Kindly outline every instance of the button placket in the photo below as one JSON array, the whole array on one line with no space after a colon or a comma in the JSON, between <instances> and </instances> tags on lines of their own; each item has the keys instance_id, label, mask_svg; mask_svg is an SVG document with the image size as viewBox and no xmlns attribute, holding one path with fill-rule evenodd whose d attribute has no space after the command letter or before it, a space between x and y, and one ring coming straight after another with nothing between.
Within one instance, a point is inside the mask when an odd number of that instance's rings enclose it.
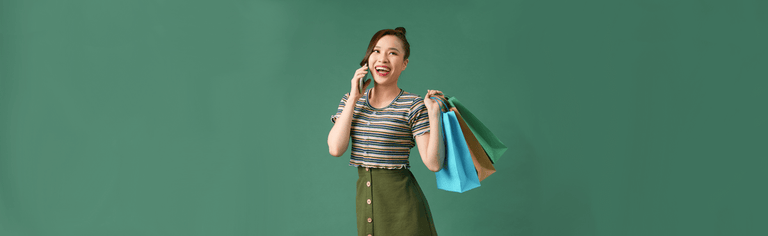
<instances>
[{"instance_id":1,"label":"button placket","mask_svg":"<svg viewBox=\"0 0 768 236\"><path fill-rule=\"evenodd\" d=\"M366 202L367 204L365 208L365 214L367 218L367 222L369 223L366 227L366 232L368 235L372 235L373 228L372 219L373 210L372 208L371 201L373 194L371 186L370 188L370 184L372 181L372 172L367 166L365 171L369 171L365 173L365 174L367 178L366 184L365 195Z\"/></svg>"}]
</instances>

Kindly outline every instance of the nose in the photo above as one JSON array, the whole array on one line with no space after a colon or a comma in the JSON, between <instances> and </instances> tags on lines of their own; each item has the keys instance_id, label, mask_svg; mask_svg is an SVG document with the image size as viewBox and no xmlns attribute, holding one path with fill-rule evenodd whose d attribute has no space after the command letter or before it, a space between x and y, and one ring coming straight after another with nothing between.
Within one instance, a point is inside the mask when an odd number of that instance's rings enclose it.
<instances>
[{"instance_id":1,"label":"nose","mask_svg":"<svg viewBox=\"0 0 768 236\"><path fill-rule=\"evenodd\" d=\"M376 56L377 62L384 63L388 63L389 61L388 62L388 57L387 57L381 53L380 53Z\"/></svg>"}]
</instances>

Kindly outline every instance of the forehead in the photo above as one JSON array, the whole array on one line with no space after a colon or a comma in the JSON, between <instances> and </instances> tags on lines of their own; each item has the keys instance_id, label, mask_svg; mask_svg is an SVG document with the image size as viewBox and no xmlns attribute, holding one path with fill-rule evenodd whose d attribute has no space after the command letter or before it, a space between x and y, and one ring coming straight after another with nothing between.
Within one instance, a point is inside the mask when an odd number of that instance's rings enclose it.
<instances>
[{"instance_id":1,"label":"forehead","mask_svg":"<svg viewBox=\"0 0 768 236\"><path fill-rule=\"evenodd\" d=\"M384 48L388 48L393 47L398 48L398 50L402 50L402 43L399 38L393 35L386 35L379 39L379 40L376 45L378 47Z\"/></svg>"}]
</instances>

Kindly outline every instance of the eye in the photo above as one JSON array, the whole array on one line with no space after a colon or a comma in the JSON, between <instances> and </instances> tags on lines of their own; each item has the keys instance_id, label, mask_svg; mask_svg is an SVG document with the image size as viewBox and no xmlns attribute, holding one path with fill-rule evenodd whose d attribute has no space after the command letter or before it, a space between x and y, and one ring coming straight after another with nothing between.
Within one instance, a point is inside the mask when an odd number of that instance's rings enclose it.
<instances>
[{"instance_id":1,"label":"eye","mask_svg":"<svg viewBox=\"0 0 768 236\"><path fill-rule=\"evenodd\" d=\"M379 53L379 50L373 50L373 52L378 53Z\"/></svg>"},{"instance_id":2,"label":"eye","mask_svg":"<svg viewBox=\"0 0 768 236\"><path fill-rule=\"evenodd\" d=\"M395 55L396 55L398 54L394 52L390 52L390 54Z\"/></svg>"}]
</instances>

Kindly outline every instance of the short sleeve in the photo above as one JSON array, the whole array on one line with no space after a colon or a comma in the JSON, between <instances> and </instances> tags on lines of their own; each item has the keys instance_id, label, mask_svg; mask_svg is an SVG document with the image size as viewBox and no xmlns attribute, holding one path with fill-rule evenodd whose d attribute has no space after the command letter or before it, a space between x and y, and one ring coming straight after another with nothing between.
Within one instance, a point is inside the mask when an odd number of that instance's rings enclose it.
<instances>
[{"instance_id":1,"label":"short sleeve","mask_svg":"<svg viewBox=\"0 0 768 236\"><path fill-rule=\"evenodd\" d=\"M408 116L408 122L411 128L413 136L414 137L424 134L430 131L430 127L429 120L428 111L424 103L423 98L417 97L414 101L410 108Z\"/></svg>"},{"instance_id":2,"label":"short sleeve","mask_svg":"<svg viewBox=\"0 0 768 236\"><path fill-rule=\"evenodd\" d=\"M334 115L331 116L331 120L334 124L337 118L340 117L341 114L346 104L346 102L348 98L348 94L344 94L338 106L337 111Z\"/></svg>"}]
</instances>

